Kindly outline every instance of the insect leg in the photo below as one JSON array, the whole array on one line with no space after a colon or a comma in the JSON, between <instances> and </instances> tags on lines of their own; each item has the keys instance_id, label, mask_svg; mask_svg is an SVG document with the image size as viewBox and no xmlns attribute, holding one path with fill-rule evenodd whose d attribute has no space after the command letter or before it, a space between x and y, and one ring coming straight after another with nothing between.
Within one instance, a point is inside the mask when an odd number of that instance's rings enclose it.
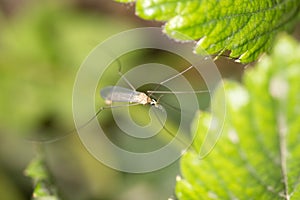
<instances>
[{"instance_id":1,"label":"insect leg","mask_svg":"<svg viewBox=\"0 0 300 200\"><path fill-rule=\"evenodd\" d=\"M131 106L140 105L137 103L133 103L135 104L118 105L114 106L104 106L99 108L95 115L91 117L88 121L78 127L71 130L65 133L63 136L57 137L53 139L46 139L36 140L32 139L31 141L37 143L52 143L63 139L75 133L79 130L85 127L91 122L104 110L108 109L119 108L127 106Z\"/></svg>"},{"instance_id":2,"label":"insect leg","mask_svg":"<svg viewBox=\"0 0 300 200\"><path fill-rule=\"evenodd\" d=\"M147 91L147 93L152 94L156 93L165 94L187 94L202 93L206 93L209 91L207 90L191 91L162 91L154 90L151 90Z\"/></svg>"},{"instance_id":3,"label":"insect leg","mask_svg":"<svg viewBox=\"0 0 300 200\"><path fill-rule=\"evenodd\" d=\"M149 93L147 94L152 95L152 93L153 93L160 88L161 85L172 80L177 77L183 74L192 68L194 67L192 66L189 67L181 72L165 80L160 82L155 88L154 91L149 91Z\"/></svg>"},{"instance_id":4,"label":"insect leg","mask_svg":"<svg viewBox=\"0 0 300 200\"><path fill-rule=\"evenodd\" d=\"M157 113L156 114L156 110L154 108L154 113L158 120L160 124L167 133L171 136L177 140L187 149L190 147L192 147L192 149L196 151L193 145L193 143L188 141L184 138L176 137L177 136L173 134L172 131L171 131L167 128L165 127L163 123L160 119Z\"/></svg>"},{"instance_id":5,"label":"insect leg","mask_svg":"<svg viewBox=\"0 0 300 200\"><path fill-rule=\"evenodd\" d=\"M118 57L116 60L118 64L118 73L120 76L127 84L132 90L136 91L136 89L135 88L125 76L122 72L122 67L121 62Z\"/></svg>"},{"instance_id":6,"label":"insect leg","mask_svg":"<svg viewBox=\"0 0 300 200\"><path fill-rule=\"evenodd\" d=\"M181 72L177 74L176 75L169 78L161 82L160 81L160 85L161 85L172 80L173 79L183 74L192 68L194 67L192 66L189 67Z\"/></svg>"}]
</instances>

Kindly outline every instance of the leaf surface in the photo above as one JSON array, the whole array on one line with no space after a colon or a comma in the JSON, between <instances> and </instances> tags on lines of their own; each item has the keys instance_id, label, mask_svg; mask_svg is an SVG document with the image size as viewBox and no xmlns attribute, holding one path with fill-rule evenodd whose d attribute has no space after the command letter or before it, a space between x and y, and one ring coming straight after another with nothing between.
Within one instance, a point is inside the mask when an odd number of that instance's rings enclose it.
<instances>
[{"instance_id":1,"label":"leaf surface","mask_svg":"<svg viewBox=\"0 0 300 200\"><path fill-rule=\"evenodd\" d=\"M182 178L178 178L176 189L176 195L181 200L216 199L300 199L300 193L300 98L300 86L299 82L300 72L300 45L287 36L283 36L276 46L270 57L264 57L256 67L246 71L242 84L231 81L225 81L224 85L226 96L226 108L227 112L222 135L212 152L205 159L200 159L196 153L191 151L182 157L181 164ZM194 131L201 137L196 137L195 145L199 148L202 141L201 135L206 133L207 121L212 119L212 113L200 113L194 121L199 127ZM215 103L224 99L214 99Z\"/></svg>"},{"instance_id":2,"label":"leaf surface","mask_svg":"<svg viewBox=\"0 0 300 200\"><path fill-rule=\"evenodd\" d=\"M296 20L297 16L299 15L300 1L296 0L277 0L279 1L267 0L263 1L259 0L221 0L223 1L215 0L136 0L136 14L143 19L151 20L166 21L164 31L173 38L184 40L199 40L194 50L198 53L202 53L204 49L209 54L223 53L226 49L231 51L230 56L236 58L241 62L246 63L254 61L264 52L269 52L272 46L274 38L279 31L289 30ZM134 2L131 0L116 0L120 2Z\"/></svg>"}]
</instances>

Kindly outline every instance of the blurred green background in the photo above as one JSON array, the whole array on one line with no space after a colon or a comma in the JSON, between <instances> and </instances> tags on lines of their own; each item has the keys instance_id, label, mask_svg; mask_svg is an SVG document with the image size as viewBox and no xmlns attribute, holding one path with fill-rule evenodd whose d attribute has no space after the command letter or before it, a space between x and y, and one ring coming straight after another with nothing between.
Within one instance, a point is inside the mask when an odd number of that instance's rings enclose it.
<instances>
[{"instance_id":1,"label":"blurred green background","mask_svg":"<svg viewBox=\"0 0 300 200\"><path fill-rule=\"evenodd\" d=\"M65 133L74 128L72 113L72 92L77 70L82 62L88 54L97 44L115 34L128 29L147 26L161 26L160 23L144 21L134 16L134 5L124 5L108 0L46 0L42 1L26 0L0 0L0 111L0 189L1 199L30 199L32 194L32 180L23 174L26 167L34 157L41 145L44 150L47 164L52 174L60 193L64 199L103 199L130 200L141 199L145 200L166 199L173 195L176 176L179 172L178 162L160 171L144 174L126 174L111 169L102 164L92 157L80 142L76 133L53 143L37 144L26 139L35 134L58 134ZM223 76L235 79L240 79L244 66L236 64L230 60L226 59L216 62ZM154 54L148 53L142 56L138 54L129 56L121 61L128 67L132 63L142 63ZM172 58L166 58L166 63L171 63ZM117 72L110 75L116 76ZM106 123L110 127L108 119Z\"/></svg>"}]
</instances>

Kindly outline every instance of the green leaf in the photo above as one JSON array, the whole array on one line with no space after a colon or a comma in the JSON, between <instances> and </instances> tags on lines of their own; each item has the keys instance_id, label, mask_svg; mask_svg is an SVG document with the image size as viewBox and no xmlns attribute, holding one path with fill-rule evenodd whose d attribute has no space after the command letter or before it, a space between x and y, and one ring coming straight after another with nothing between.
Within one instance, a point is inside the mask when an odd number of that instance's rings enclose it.
<instances>
[{"instance_id":1,"label":"green leaf","mask_svg":"<svg viewBox=\"0 0 300 200\"><path fill-rule=\"evenodd\" d=\"M38 182L40 180L44 180L48 179L48 176L47 171L44 166L43 159L39 156L38 156L30 162L30 163L27 167L25 171L25 174L34 180L34 182Z\"/></svg>"},{"instance_id":2,"label":"green leaf","mask_svg":"<svg viewBox=\"0 0 300 200\"><path fill-rule=\"evenodd\" d=\"M176 39L186 40L187 38L194 40L199 40L195 49L197 53L202 53L204 48L209 54L221 53L226 50L231 50L230 56L239 59L240 62L247 63L256 60L261 53L270 51L274 38L279 31L287 30L295 23L300 7L300 1L296 0L283 0L275 1L267 0L263 1L259 0L221 0L223 1L215 0L136 0L136 14L140 17L149 20L167 21L164 30L168 35ZM127 0L126 2L132 2Z\"/></svg>"},{"instance_id":3,"label":"green leaf","mask_svg":"<svg viewBox=\"0 0 300 200\"><path fill-rule=\"evenodd\" d=\"M176 195L181 200L218 199L300 199L300 103L300 86L299 82L300 72L300 45L287 36L282 36L280 40L275 47L270 57L264 57L255 68L246 70L242 84L231 81L225 81L224 85L226 96L226 119L221 137L213 150L206 158L202 159L194 152L190 151L182 157L181 164L182 178L178 178L176 188ZM211 119L212 113L200 113L193 124L198 123L197 134L195 144L198 148L204 138L200 136L206 133L207 120ZM214 99L215 101L224 101L221 99Z\"/></svg>"},{"instance_id":4,"label":"green leaf","mask_svg":"<svg viewBox=\"0 0 300 200\"><path fill-rule=\"evenodd\" d=\"M34 188L32 199L37 200L58 200L60 199L57 194L57 190L55 186L52 182L51 178L44 159L43 152L39 152L37 156L30 163L25 170L25 175L29 177L33 180Z\"/></svg>"}]
</instances>

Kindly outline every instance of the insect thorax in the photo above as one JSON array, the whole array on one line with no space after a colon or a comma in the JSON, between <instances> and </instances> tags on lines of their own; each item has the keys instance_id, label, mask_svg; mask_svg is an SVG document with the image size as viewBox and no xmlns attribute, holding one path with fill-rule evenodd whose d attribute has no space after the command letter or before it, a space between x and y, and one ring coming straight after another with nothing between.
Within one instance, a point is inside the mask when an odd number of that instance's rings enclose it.
<instances>
[{"instance_id":1,"label":"insect thorax","mask_svg":"<svg viewBox=\"0 0 300 200\"><path fill-rule=\"evenodd\" d=\"M151 105L151 98L149 97L144 93L141 93L135 97L134 101L136 102L144 105L150 103Z\"/></svg>"}]
</instances>

